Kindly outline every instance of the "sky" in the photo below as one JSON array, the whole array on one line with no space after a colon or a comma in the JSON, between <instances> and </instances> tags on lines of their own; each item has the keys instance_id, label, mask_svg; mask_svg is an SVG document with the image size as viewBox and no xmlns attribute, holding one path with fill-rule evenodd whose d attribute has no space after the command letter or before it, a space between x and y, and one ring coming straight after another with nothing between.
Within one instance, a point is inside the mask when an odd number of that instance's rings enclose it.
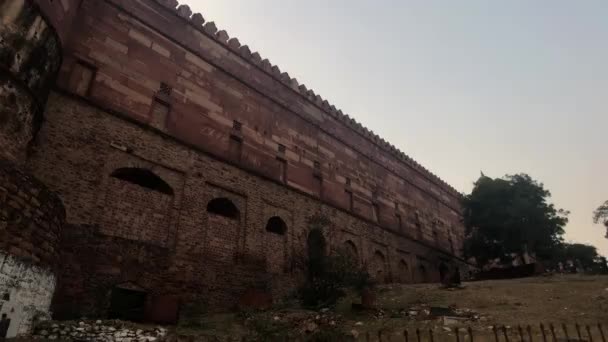
<instances>
[{"instance_id":1,"label":"sky","mask_svg":"<svg viewBox=\"0 0 608 342\"><path fill-rule=\"evenodd\" d=\"M608 5L606 0L521 0L499 1L477 0L306 0L181 0L210 21L256 51L343 111L393 144L463 193L469 193L481 171L489 177L500 177L506 174L527 173L551 191L553 204L571 212L565 235L567 241L593 244L608 257L608 244L603 227L592 223L592 211L608 199Z\"/></svg>"}]
</instances>

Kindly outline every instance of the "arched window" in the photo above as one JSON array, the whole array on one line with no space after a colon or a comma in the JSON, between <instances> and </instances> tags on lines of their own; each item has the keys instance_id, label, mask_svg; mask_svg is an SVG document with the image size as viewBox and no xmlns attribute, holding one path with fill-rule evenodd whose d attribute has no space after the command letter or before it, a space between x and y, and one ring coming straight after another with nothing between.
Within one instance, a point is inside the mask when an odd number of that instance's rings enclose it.
<instances>
[{"instance_id":1,"label":"arched window","mask_svg":"<svg viewBox=\"0 0 608 342\"><path fill-rule=\"evenodd\" d=\"M226 198L216 198L212 200L207 204L207 212L212 214L217 215L236 220L240 218L240 213L238 209L233 202Z\"/></svg>"},{"instance_id":2,"label":"arched window","mask_svg":"<svg viewBox=\"0 0 608 342\"><path fill-rule=\"evenodd\" d=\"M384 254L379 251L375 251L373 258L373 263L372 276L378 281L385 284L388 280L388 275L386 271L386 264Z\"/></svg>"},{"instance_id":3,"label":"arched window","mask_svg":"<svg viewBox=\"0 0 608 342\"><path fill-rule=\"evenodd\" d=\"M276 216L269 219L266 226L266 231L270 233L278 234L279 235L285 235L287 229L287 225L286 224L280 217Z\"/></svg>"},{"instance_id":4,"label":"arched window","mask_svg":"<svg viewBox=\"0 0 608 342\"><path fill-rule=\"evenodd\" d=\"M401 259L399 263L399 269L400 279L402 283L406 283L410 281L409 267L408 263L403 259Z\"/></svg>"},{"instance_id":5,"label":"arched window","mask_svg":"<svg viewBox=\"0 0 608 342\"><path fill-rule=\"evenodd\" d=\"M151 171L146 169L136 168L121 168L114 171L110 176L145 188L163 193L169 195L173 195L174 193L173 189L162 179Z\"/></svg>"},{"instance_id":6,"label":"arched window","mask_svg":"<svg viewBox=\"0 0 608 342\"><path fill-rule=\"evenodd\" d=\"M439 269L440 280L442 283L444 282L449 270L446 264L442 262L441 262L438 269Z\"/></svg>"},{"instance_id":7,"label":"arched window","mask_svg":"<svg viewBox=\"0 0 608 342\"><path fill-rule=\"evenodd\" d=\"M358 261L358 252L356 246L352 241L348 240L344 242L344 244L343 249L345 254L347 255L355 261Z\"/></svg>"},{"instance_id":8,"label":"arched window","mask_svg":"<svg viewBox=\"0 0 608 342\"><path fill-rule=\"evenodd\" d=\"M419 270L420 278L422 282L427 282L427 272L426 267L422 264L421 264L418 266Z\"/></svg>"}]
</instances>

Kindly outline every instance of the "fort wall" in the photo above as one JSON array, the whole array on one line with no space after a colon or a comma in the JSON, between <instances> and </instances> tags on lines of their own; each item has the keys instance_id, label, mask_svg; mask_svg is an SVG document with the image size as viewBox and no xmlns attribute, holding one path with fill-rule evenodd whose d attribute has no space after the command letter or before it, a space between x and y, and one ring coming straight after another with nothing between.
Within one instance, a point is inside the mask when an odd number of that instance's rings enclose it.
<instances>
[{"instance_id":1,"label":"fort wall","mask_svg":"<svg viewBox=\"0 0 608 342\"><path fill-rule=\"evenodd\" d=\"M10 322L6 336L11 337L28 332L34 319L39 316L49 316L51 299L55 289L61 229L65 218L65 213L60 199L44 185L24 170L28 152L43 121L43 113L49 91L55 83L62 56L61 41L45 12L34 1L20 0L0 2L0 314L7 316Z\"/></svg>"},{"instance_id":2,"label":"fort wall","mask_svg":"<svg viewBox=\"0 0 608 342\"><path fill-rule=\"evenodd\" d=\"M464 230L461 221L461 195L446 183L240 42L175 0L11 0L0 3L0 238L0 258L5 261L0 269L0 291L8 293L0 309L15 312L11 334L27 331L33 317L53 311L56 318L101 317L140 319L153 312L169 312L184 303L202 303L212 310L232 309L244 294L258 291L279 298L293 291L302 278L310 216L322 214L332 222L324 233L331 250L348 248L379 282L439 282L441 264L454 268L467 266L461 258ZM137 307L121 308L123 302L139 302ZM120 316L126 312L141 316Z\"/></svg>"},{"instance_id":3,"label":"fort wall","mask_svg":"<svg viewBox=\"0 0 608 342\"><path fill-rule=\"evenodd\" d=\"M136 120L153 126L181 140L218 155L227 156L245 167L254 169L293 188L315 195L320 200L351 211L355 215L365 218L449 249L449 239L456 246L460 245L463 232L459 217L460 195L445 183L356 123L331 107L293 80L286 82L287 76L258 58L259 54L251 54L233 38L228 40L225 31L215 32L213 23L202 24L201 16L189 16L187 7L182 6L177 10L168 9L155 1L139 0L123 3L104 0L83 3L77 24L79 28L62 69L59 85L62 89L77 92L105 107L125 113Z\"/></svg>"},{"instance_id":4,"label":"fort wall","mask_svg":"<svg viewBox=\"0 0 608 342\"><path fill-rule=\"evenodd\" d=\"M224 160L119 113L105 110L72 95L57 93L49 101L47 123L39 134L40 145L32 157L30 165L37 175L61 194L70 217L70 226L65 229L61 277L55 311L68 317L74 311L91 317L102 315L109 309L112 288L126 284L146 293L151 302L167 298L179 298L181 302L203 302L212 309L234 307L243 293L250 289L270 292L276 299L292 291L302 275L301 263L309 228L307 219L316 214L322 214L331 220L326 236L331 249L354 248L359 263L370 267L379 281L426 282L439 280L437 264L454 262L451 254L357 217L345 210L319 201L315 196L299 190L287 188L280 181L243 169L239 164ZM136 187L130 181L116 178L115 171L124 168L151 170L172 189L163 193L159 189ZM163 218L162 232L153 226L148 229L156 232L145 237L133 235L145 232L147 227L139 225L153 217ZM159 203L170 203L164 211L151 205L146 198ZM144 199L143 203L131 201L135 197ZM282 224L274 226L277 217ZM141 210L139 204L151 210Z\"/></svg>"}]
</instances>

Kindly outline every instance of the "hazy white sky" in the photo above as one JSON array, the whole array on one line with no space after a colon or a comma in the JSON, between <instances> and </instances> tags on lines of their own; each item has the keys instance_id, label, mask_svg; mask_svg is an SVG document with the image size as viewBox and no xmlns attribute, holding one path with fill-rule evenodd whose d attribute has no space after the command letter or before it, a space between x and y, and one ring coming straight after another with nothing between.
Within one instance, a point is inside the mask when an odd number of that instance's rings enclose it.
<instances>
[{"instance_id":1,"label":"hazy white sky","mask_svg":"<svg viewBox=\"0 0 608 342\"><path fill-rule=\"evenodd\" d=\"M440 0L182 0L204 16L273 63L421 163L462 192L469 193L481 170L491 178L524 171L543 183L553 194L552 199L556 206L572 211L566 233L567 240L595 244L603 254L608 255L608 240L603 238L606 229L591 222L592 211L608 198L608 0L542 0L536 1Z\"/></svg>"}]
</instances>

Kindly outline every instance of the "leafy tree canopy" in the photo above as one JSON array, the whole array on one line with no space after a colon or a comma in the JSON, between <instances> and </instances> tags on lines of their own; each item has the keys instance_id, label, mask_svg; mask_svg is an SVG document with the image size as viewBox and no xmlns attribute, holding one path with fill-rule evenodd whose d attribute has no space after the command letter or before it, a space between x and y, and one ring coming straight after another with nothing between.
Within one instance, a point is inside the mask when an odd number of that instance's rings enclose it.
<instances>
[{"instance_id":1,"label":"leafy tree canopy","mask_svg":"<svg viewBox=\"0 0 608 342\"><path fill-rule=\"evenodd\" d=\"M606 237L607 239L608 237L608 201L606 201L599 207L594 211L593 216L594 223L601 223L607 228Z\"/></svg>"},{"instance_id":2,"label":"leafy tree canopy","mask_svg":"<svg viewBox=\"0 0 608 342\"><path fill-rule=\"evenodd\" d=\"M585 267L585 268L594 266L601 258L597 251L596 247L590 245L577 243L570 244L566 243L564 246L564 259L567 259L580 262L581 266Z\"/></svg>"},{"instance_id":3,"label":"leafy tree canopy","mask_svg":"<svg viewBox=\"0 0 608 342\"><path fill-rule=\"evenodd\" d=\"M467 238L464 246L467 257L474 257L481 266L492 260L499 258L505 263L512 261L512 255L521 255L525 252L534 253L541 259L550 259L562 242L563 229L568 221L567 217L568 212L561 209L556 209L553 204L549 203L550 192L544 188L543 184L536 181L526 174L508 175L502 178L493 179L482 174L480 178L475 182L473 192L464 199L464 222L466 229Z\"/></svg>"}]
</instances>

